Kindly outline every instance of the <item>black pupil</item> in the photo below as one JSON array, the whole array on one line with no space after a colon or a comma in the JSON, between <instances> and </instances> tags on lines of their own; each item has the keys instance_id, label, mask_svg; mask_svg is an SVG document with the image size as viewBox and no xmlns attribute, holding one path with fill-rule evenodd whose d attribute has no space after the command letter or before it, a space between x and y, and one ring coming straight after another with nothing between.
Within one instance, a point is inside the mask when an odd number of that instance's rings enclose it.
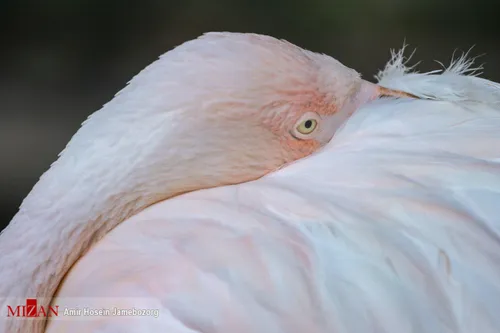
<instances>
[{"instance_id":1,"label":"black pupil","mask_svg":"<svg viewBox=\"0 0 500 333\"><path fill-rule=\"evenodd\" d=\"M307 120L304 125L307 129L311 128L313 124L311 120Z\"/></svg>"}]
</instances>

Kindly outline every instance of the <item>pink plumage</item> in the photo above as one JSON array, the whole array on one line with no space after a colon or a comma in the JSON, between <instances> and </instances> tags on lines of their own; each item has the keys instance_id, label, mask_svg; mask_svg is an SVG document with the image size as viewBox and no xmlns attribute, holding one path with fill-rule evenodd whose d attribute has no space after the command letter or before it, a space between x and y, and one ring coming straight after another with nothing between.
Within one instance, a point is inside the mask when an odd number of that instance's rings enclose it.
<instances>
[{"instance_id":1,"label":"pink plumage","mask_svg":"<svg viewBox=\"0 0 500 333\"><path fill-rule=\"evenodd\" d=\"M64 272L92 238L105 236L76 263L64 280L53 303L64 309L149 309L150 315L120 316L61 316L50 320L47 332L318 332L494 332L500 323L495 314L500 305L499 228L495 204L500 197L499 85L485 80L465 75L469 64L462 59L441 75L408 73L398 53L380 76L380 87L361 80L358 74L330 58L269 37L239 34L212 34L172 50L138 76L116 98L90 118L25 203L17 219L0 239L0 246L20 254L14 235L19 235L35 216L53 228L51 238L37 243L49 247L32 259L50 260L52 264L32 272L36 265L14 268L20 277L38 279L32 287L9 289L8 293L52 293L44 275ZM384 93L427 98L372 100ZM49 202L64 192L65 197L58 211ZM186 62L200 64L190 72L184 72ZM192 79L219 74L210 81ZM67 188L77 174L82 178ZM148 208L144 206L169 198ZM63 214L69 205L72 214Z\"/></svg>"}]
</instances>

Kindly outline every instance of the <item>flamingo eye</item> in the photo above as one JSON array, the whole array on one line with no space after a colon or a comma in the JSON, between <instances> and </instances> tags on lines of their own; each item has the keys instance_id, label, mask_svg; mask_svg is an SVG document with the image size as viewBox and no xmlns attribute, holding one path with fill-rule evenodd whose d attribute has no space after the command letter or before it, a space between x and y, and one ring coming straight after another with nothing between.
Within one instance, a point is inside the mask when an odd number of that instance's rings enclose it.
<instances>
[{"instance_id":1,"label":"flamingo eye","mask_svg":"<svg viewBox=\"0 0 500 333\"><path fill-rule=\"evenodd\" d=\"M304 135L307 135L311 133L316 129L317 125L317 121L314 119L309 119L302 121L296 128L296 130L300 133Z\"/></svg>"},{"instance_id":2,"label":"flamingo eye","mask_svg":"<svg viewBox=\"0 0 500 333\"><path fill-rule=\"evenodd\" d=\"M317 113L312 112L308 112L302 116L295 124L291 132L291 133L295 138L300 139L306 140L307 139L311 139L312 134L314 134L318 129L320 124L321 118Z\"/></svg>"}]
</instances>

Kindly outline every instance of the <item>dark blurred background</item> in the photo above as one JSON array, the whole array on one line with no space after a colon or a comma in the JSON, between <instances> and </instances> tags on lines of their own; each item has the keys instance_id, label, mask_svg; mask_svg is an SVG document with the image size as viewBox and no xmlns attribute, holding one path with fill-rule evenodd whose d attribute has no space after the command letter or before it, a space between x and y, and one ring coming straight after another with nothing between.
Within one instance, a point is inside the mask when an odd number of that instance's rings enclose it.
<instances>
[{"instance_id":1,"label":"dark blurred background","mask_svg":"<svg viewBox=\"0 0 500 333\"><path fill-rule=\"evenodd\" d=\"M389 48L399 48L405 40L413 48L418 48L413 60L423 61L420 70L438 68L433 59L448 62L455 49L467 50L475 44L472 55L486 54L478 60L485 63L484 77L500 82L500 31L499 26L500 0L245 0L143 0L139 1L117 0L46 0L42 1L0 0L0 230L9 222L23 199L40 176L54 160L84 119L112 97L133 76L163 53L183 42L208 31L256 32L286 39L302 47L328 54L371 79L389 58Z\"/></svg>"}]
</instances>

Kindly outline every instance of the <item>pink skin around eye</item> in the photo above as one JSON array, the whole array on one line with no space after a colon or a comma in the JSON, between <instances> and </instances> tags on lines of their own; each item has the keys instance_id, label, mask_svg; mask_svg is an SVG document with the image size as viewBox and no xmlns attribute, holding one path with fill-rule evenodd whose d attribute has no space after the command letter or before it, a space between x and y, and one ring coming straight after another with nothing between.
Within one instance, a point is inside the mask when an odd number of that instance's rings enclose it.
<instances>
[{"instance_id":1,"label":"pink skin around eye","mask_svg":"<svg viewBox=\"0 0 500 333\"><path fill-rule=\"evenodd\" d=\"M287 151L287 160L290 161L305 157L317 150L325 143L325 140L318 141L313 135L310 139L299 139L290 134L298 122L306 113L315 113L322 117L329 118L337 113L337 107L334 103L325 101L325 96L308 91L299 93L295 92L293 95L288 91L286 95L288 101L292 100L292 102L275 102L262 108L259 113L263 115L262 120L262 124L272 131L278 137L282 147Z\"/></svg>"},{"instance_id":2,"label":"pink skin around eye","mask_svg":"<svg viewBox=\"0 0 500 333\"><path fill-rule=\"evenodd\" d=\"M297 110L293 116L288 117L287 122L287 131L283 134L282 144L290 150L291 156L294 159L299 159L309 155L320 148L325 143L320 141L314 136L309 139L303 139L297 138L292 135L292 132L298 121L307 113L315 113L322 117L330 117L335 114L336 108L333 104L315 103L311 102L301 106L299 110ZM319 118L318 127L322 125Z\"/></svg>"}]
</instances>

